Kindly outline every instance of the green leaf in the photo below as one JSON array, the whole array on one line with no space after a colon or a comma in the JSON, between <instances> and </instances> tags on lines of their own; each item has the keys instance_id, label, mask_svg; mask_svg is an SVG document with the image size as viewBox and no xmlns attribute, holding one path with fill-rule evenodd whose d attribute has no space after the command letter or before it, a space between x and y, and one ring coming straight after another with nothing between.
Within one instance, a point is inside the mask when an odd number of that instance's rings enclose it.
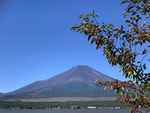
<instances>
[{"instance_id":1,"label":"green leaf","mask_svg":"<svg viewBox=\"0 0 150 113\"><path fill-rule=\"evenodd\" d=\"M93 18L95 15L95 10L93 10Z\"/></svg>"},{"instance_id":2,"label":"green leaf","mask_svg":"<svg viewBox=\"0 0 150 113\"><path fill-rule=\"evenodd\" d=\"M121 91L120 90L120 95L123 96L123 92Z\"/></svg>"},{"instance_id":3,"label":"green leaf","mask_svg":"<svg viewBox=\"0 0 150 113\"><path fill-rule=\"evenodd\" d=\"M91 42L92 45L95 40L94 37Z\"/></svg>"},{"instance_id":4,"label":"green leaf","mask_svg":"<svg viewBox=\"0 0 150 113\"><path fill-rule=\"evenodd\" d=\"M135 96L136 100L138 98L138 94L136 92Z\"/></svg>"},{"instance_id":5,"label":"green leaf","mask_svg":"<svg viewBox=\"0 0 150 113\"><path fill-rule=\"evenodd\" d=\"M126 0L123 0L120 4L123 4L129 1Z\"/></svg>"},{"instance_id":6,"label":"green leaf","mask_svg":"<svg viewBox=\"0 0 150 113\"><path fill-rule=\"evenodd\" d=\"M146 64L145 65L144 63L143 68L146 69Z\"/></svg>"},{"instance_id":7,"label":"green leaf","mask_svg":"<svg viewBox=\"0 0 150 113\"><path fill-rule=\"evenodd\" d=\"M132 6L128 8L127 11L128 12L130 12L131 9L135 7L133 6Z\"/></svg>"},{"instance_id":8,"label":"green leaf","mask_svg":"<svg viewBox=\"0 0 150 113\"><path fill-rule=\"evenodd\" d=\"M147 50L145 49L144 49L141 55L146 54Z\"/></svg>"},{"instance_id":9,"label":"green leaf","mask_svg":"<svg viewBox=\"0 0 150 113\"><path fill-rule=\"evenodd\" d=\"M88 42L90 40L92 36L91 37L91 33L88 37Z\"/></svg>"}]
</instances>

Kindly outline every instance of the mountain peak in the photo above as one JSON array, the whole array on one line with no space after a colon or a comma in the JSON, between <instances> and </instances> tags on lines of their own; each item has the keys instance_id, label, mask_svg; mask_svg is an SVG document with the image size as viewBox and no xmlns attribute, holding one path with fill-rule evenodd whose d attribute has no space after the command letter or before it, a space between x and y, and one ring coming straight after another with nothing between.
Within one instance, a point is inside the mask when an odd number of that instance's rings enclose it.
<instances>
[{"instance_id":1,"label":"mountain peak","mask_svg":"<svg viewBox=\"0 0 150 113\"><path fill-rule=\"evenodd\" d=\"M73 66L76 67L80 68L85 67L90 67L87 65L75 65L77 66Z\"/></svg>"},{"instance_id":2,"label":"mountain peak","mask_svg":"<svg viewBox=\"0 0 150 113\"><path fill-rule=\"evenodd\" d=\"M76 65L78 66L74 66L73 69L92 69L90 66L86 65Z\"/></svg>"},{"instance_id":3,"label":"mountain peak","mask_svg":"<svg viewBox=\"0 0 150 113\"><path fill-rule=\"evenodd\" d=\"M116 80L108 76L101 73L87 65L78 65L73 67L72 68L65 72L61 74L57 75L57 79L60 78L61 78L62 81L62 77L64 81L74 81L78 80L90 83L94 83L95 80L107 81L111 81ZM55 76L54 78L56 78Z\"/></svg>"},{"instance_id":4,"label":"mountain peak","mask_svg":"<svg viewBox=\"0 0 150 113\"><path fill-rule=\"evenodd\" d=\"M92 88L95 86L94 82L95 80L106 81L112 81L116 80L112 78L99 72L96 70L86 65L78 65L74 67L73 67L70 69L53 77L46 80L35 82L17 90L9 93L5 95L10 95L10 97L13 93L14 97L16 97L16 95L22 96L23 94L25 99L26 95L28 97L36 96L37 97L52 97L59 96L61 97L66 95L69 96L78 96L76 97L85 96L92 96L96 94L97 96L97 93L91 93L91 95L86 95L91 92L95 91L97 90ZM62 92L66 94L61 94ZM45 96L43 95L44 93L45 95ZM85 91L84 93L82 92Z\"/></svg>"}]
</instances>

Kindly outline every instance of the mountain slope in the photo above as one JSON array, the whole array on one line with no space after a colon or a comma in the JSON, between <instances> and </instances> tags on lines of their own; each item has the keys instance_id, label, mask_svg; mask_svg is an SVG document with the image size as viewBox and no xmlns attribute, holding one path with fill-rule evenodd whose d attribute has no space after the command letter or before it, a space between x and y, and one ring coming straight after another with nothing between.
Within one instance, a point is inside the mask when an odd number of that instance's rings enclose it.
<instances>
[{"instance_id":1,"label":"mountain slope","mask_svg":"<svg viewBox=\"0 0 150 113\"><path fill-rule=\"evenodd\" d=\"M88 66L84 66L80 65L81 66L76 66L63 73L57 75L49 79L41 81L38 81L28 85L15 91L5 94L5 97L10 98L38 98L57 97L90 97L109 96L114 96L113 92L112 91L106 92L102 89L104 88L99 86L97 87L95 86L94 81L97 79L101 81L112 81L116 80L103 74L95 70Z\"/></svg>"}]
</instances>

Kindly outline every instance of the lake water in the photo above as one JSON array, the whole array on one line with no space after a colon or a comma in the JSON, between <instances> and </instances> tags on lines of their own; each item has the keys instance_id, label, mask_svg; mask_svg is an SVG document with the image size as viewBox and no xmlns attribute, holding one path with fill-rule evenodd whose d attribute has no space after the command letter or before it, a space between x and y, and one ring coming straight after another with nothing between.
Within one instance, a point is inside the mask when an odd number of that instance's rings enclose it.
<instances>
[{"instance_id":1,"label":"lake water","mask_svg":"<svg viewBox=\"0 0 150 113\"><path fill-rule=\"evenodd\" d=\"M72 109L74 110L68 109L58 109L54 110L48 109L50 110L0 110L1 113L129 113L129 111L128 109L124 110L126 109Z\"/></svg>"}]
</instances>

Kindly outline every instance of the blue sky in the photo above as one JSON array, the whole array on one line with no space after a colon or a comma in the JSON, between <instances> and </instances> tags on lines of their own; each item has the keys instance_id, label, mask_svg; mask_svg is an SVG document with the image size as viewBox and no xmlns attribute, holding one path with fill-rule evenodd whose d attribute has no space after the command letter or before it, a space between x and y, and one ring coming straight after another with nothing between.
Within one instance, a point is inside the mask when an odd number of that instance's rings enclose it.
<instances>
[{"instance_id":1,"label":"blue sky","mask_svg":"<svg viewBox=\"0 0 150 113\"><path fill-rule=\"evenodd\" d=\"M94 68L100 72L112 77L122 80L125 80L118 71L119 69L108 64L104 56L102 56L102 51L96 50L94 46L90 45L85 36L79 34L71 31L70 29L74 24L79 22L78 15L84 13L88 13L95 9L97 14L99 15L99 22L113 23L120 26L123 21L123 17L120 15L123 11L123 6L120 6L120 0L8 0L3 6L2 10L0 14L0 79L0 92L8 92L19 88L23 86L31 83L35 81L47 79L55 75L65 71L74 66L79 65L88 65Z\"/></svg>"}]
</instances>

